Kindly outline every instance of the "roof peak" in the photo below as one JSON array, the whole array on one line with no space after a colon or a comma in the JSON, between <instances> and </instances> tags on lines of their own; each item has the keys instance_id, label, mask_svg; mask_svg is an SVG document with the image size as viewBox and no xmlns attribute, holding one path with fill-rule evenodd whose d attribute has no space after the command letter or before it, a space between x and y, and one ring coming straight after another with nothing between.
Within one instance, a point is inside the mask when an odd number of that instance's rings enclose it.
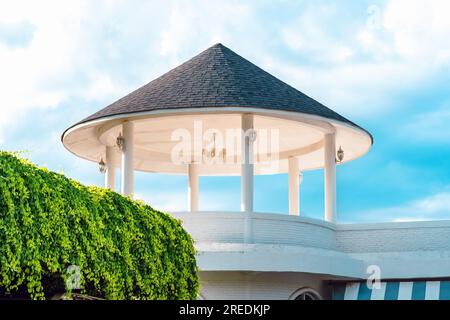
<instances>
[{"instance_id":1,"label":"roof peak","mask_svg":"<svg viewBox=\"0 0 450 320\"><path fill-rule=\"evenodd\" d=\"M232 52L236 54L236 53L221 43L219 42L215 44L206 49L195 56L191 59L190 60L194 59L198 56L203 54L211 52L215 52L219 51L221 52L228 51Z\"/></svg>"},{"instance_id":2,"label":"roof peak","mask_svg":"<svg viewBox=\"0 0 450 320\"><path fill-rule=\"evenodd\" d=\"M226 46L219 42L217 43L216 43L212 46L210 47L222 47L226 48Z\"/></svg>"},{"instance_id":3,"label":"roof peak","mask_svg":"<svg viewBox=\"0 0 450 320\"><path fill-rule=\"evenodd\" d=\"M191 60L195 59L196 57L205 53L215 52L228 53L230 53L239 56L240 58L249 62L248 60L241 56L237 53L228 47L223 44L219 42L215 44L201 52L197 55L190 59Z\"/></svg>"}]
</instances>

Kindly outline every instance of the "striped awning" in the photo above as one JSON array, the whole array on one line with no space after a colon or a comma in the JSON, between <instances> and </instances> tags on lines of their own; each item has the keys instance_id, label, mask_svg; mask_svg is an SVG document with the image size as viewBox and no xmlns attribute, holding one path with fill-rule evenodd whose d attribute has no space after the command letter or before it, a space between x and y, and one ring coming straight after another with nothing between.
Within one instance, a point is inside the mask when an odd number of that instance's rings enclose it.
<instances>
[{"instance_id":1,"label":"striped awning","mask_svg":"<svg viewBox=\"0 0 450 320\"><path fill-rule=\"evenodd\" d=\"M380 283L379 288L369 288L366 282L358 282L336 283L333 286L333 300L450 300L450 281L384 281Z\"/></svg>"}]
</instances>

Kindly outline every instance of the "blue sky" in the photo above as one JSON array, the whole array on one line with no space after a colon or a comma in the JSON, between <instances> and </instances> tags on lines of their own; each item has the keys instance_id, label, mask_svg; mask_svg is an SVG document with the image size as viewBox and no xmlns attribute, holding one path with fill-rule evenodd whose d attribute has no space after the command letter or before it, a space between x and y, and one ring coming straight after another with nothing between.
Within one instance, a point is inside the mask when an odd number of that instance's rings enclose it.
<instances>
[{"instance_id":1,"label":"blue sky","mask_svg":"<svg viewBox=\"0 0 450 320\"><path fill-rule=\"evenodd\" d=\"M128 0L88 1L0 1L0 148L4 150L26 150L32 161L86 183L101 185L103 181L96 165L77 158L64 149L59 136L67 127L181 63L215 43L220 42L276 76L369 130L375 138L373 149L364 157L340 167L338 171L338 220L344 222L361 222L450 219L450 37L449 2L445 0L335 1L132 1ZM138 173L136 194L154 206L166 210L184 210L187 206L186 177ZM240 178L200 178L200 207L205 210L239 210ZM256 176L255 207L260 212L287 212L287 176ZM301 192L302 215L321 219L323 215L323 172L305 172Z\"/></svg>"}]
</instances>

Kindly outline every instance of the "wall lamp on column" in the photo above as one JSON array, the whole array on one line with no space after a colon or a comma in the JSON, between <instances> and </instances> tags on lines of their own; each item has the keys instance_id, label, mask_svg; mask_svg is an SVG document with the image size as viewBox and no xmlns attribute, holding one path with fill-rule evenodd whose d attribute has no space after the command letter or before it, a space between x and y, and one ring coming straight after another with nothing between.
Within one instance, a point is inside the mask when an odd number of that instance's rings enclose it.
<instances>
[{"instance_id":1,"label":"wall lamp on column","mask_svg":"<svg viewBox=\"0 0 450 320\"><path fill-rule=\"evenodd\" d=\"M344 159L344 151L341 146L340 146L337 152L336 162L341 164Z\"/></svg>"},{"instance_id":2,"label":"wall lamp on column","mask_svg":"<svg viewBox=\"0 0 450 320\"><path fill-rule=\"evenodd\" d=\"M208 150L204 148L202 150L202 154L203 158L209 161L212 160L216 159L217 156L220 159L225 161L226 157L226 150L227 149L223 148L217 152L216 147L216 133L214 133L213 135L213 139L212 144L213 142L213 147Z\"/></svg>"},{"instance_id":3,"label":"wall lamp on column","mask_svg":"<svg viewBox=\"0 0 450 320\"><path fill-rule=\"evenodd\" d=\"M106 163L102 160L104 159L101 159L98 165L99 165L99 169L100 173L105 174L107 170Z\"/></svg>"},{"instance_id":4,"label":"wall lamp on column","mask_svg":"<svg viewBox=\"0 0 450 320\"><path fill-rule=\"evenodd\" d=\"M125 140L122 135L123 134L119 134L119 135L116 140L116 143L118 147L121 151L124 150L125 144Z\"/></svg>"}]
</instances>

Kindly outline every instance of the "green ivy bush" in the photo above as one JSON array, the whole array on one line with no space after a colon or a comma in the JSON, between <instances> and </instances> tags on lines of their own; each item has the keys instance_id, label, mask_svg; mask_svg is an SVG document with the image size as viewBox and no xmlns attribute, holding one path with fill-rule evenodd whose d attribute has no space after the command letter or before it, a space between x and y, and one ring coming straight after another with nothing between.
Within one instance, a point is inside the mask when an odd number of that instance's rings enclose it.
<instances>
[{"instance_id":1,"label":"green ivy bush","mask_svg":"<svg viewBox=\"0 0 450 320\"><path fill-rule=\"evenodd\" d=\"M73 264L81 270L81 293L108 299L197 299L199 284L193 242L177 220L142 203L122 196L114 192L99 187L87 187L62 175L40 168L12 153L0 152L0 296L21 297L35 299L44 299L65 288L66 269Z\"/></svg>"}]
</instances>

